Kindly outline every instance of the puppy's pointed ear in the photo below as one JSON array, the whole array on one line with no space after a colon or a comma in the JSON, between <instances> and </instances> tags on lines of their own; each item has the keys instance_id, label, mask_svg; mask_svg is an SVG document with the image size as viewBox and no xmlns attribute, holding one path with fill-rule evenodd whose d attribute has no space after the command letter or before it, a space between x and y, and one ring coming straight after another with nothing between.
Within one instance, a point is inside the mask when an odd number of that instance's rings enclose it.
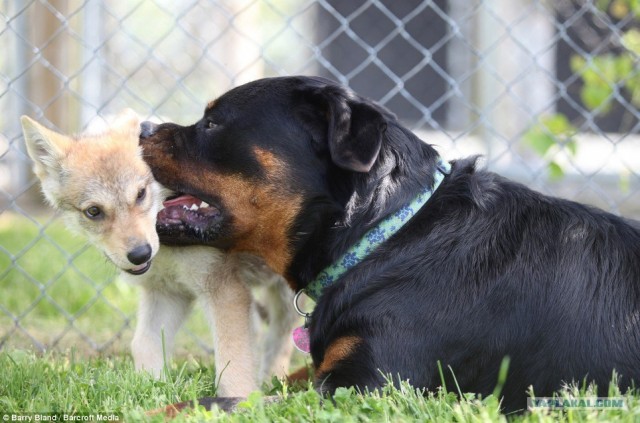
<instances>
[{"instance_id":1,"label":"puppy's pointed ear","mask_svg":"<svg viewBox=\"0 0 640 423\"><path fill-rule=\"evenodd\" d=\"M68 137L58 133L43 126L26 116L21 116L21 122L28 154L34 162L34 171L41 180L49 176L58 175L61 167L61 160L65 157L70 146L73 141Z\"/></svg>"},{"instance_id":2,"label":"puppy's pointed ear","mask_svg":"<svg viewBox=\"0 0 640 423\"><path fill-rule=\"evenodd\" d=\"M314 103L318 105L322 104L326 110L327 128L327 142L332 160L338 167L357 172L369 172L378 157L386 127L386 120L382 113L381 108L374 103L359 97L347 89L332 83L323 83L323 80L314 80L318 85L306 92L314 99Z\"/></svg>"}]
</instances>

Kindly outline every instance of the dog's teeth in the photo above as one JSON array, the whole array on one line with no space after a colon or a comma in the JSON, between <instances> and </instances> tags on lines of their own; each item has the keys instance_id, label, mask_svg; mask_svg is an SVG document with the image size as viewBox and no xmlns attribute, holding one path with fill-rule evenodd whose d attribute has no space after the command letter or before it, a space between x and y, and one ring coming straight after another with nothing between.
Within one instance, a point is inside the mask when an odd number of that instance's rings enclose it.
<instances>
[{"instance_id":1,"label":"dog's teeth","mask_svg":"<svg viewBox=\"0 0 640 423\"><path fill-rule=\"evenodd\" d=\"M209 204L203 201L202 201L199 207L201 208L205 208L209 207Z\"/></svg>"},{"instance_id":2,"label":"dog's teeth","mask_svg":"<svg viewBox=\"0 0 640 423\"><path fill-rule=\"evenodd\" d=\"M195 204L194 204L188 209L192 211L198 210L199 207Z\"/></svg>"}]
</instances>

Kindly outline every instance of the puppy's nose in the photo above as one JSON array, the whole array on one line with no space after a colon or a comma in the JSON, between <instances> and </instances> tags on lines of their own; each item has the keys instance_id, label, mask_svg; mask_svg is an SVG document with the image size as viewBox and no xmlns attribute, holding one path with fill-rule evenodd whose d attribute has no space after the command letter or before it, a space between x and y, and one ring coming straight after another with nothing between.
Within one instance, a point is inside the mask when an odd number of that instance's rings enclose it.
<instances>
[{"instance_id":1,"label":"puppy's nose","mask_svg":"<svg viewBox=\"0 0 640 423\"><path fill-rule=\"evenodd\" d=\"M143 264L148 261L151 257L152 250L150 244L144 244L139 246L138 246L128 252L127 257L130 262L135 265Z\"/></svg>"},{"instance_id":2,"label":"puppy's nose","mask_svg":"<svg viewBox=\"0 0 640 423\"><path fill-rule=\"evenodd\" d=\"M140 135L141 138L147 138L155 134L156 130L157 130L158 124L148 121L143 121L140 125L141 130Z\"/></svg>"}]
</instances>

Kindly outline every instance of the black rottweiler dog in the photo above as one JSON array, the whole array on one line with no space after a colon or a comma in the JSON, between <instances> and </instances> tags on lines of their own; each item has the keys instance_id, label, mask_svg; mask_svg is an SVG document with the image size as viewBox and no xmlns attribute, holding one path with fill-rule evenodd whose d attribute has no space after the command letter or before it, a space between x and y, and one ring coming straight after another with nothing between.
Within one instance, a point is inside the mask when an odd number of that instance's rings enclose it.
<instances>
[{"instance_id":1,"label":"black rottweiler dog","mask_svg":"<svg viewBox=\"0 0 640 423\"><path fill-rule=\"evenodd\" d=\"M284 275L294 290L308 289L319 298L308 325L318 388L330 392L343 385L374 389L385 383L385 375L432 390L441 385L438 362L445 371L445 382L455 387L449 365L462 391L489 395L495 387L503 358L511 359L502 402L506 410L524 409L529 385L537 396L548 396L567 382L595 382L604 396L615 369L623 389L640 381L640 229L636 223L575 202L548 197L475 166L475 158L442 163L436 150L408 130L386 109L328 80L310 77L263 78L231 90L207 106L203 118L191 126L142 124L141 144L156 179L173 190L197 196L220 211L205 217L185 210L185 218L157 222L161 240L176 244L205 244L260 255L276 271Z\"/></svg>"}]
</instances>

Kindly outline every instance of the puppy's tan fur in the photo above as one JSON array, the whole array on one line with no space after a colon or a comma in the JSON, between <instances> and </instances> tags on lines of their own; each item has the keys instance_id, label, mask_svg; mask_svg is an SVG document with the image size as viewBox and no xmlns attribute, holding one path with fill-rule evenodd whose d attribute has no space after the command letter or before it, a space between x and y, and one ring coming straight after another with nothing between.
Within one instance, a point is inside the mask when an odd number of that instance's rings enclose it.
<instances>
[{"instance_id":1,"label":"puppy's tan fur","mask_svg":"<svg viewBox=\"0 0 640 423\"><path fill-rule=\"evenodd\" d=\"M21 119L28 153L34 161L34 170L42 185L42 190L49 203L60 212L69 229L83 234L119 268L127 272L144 266L131 263L127 256L135 246L147 244L151 247L152 266L146 273L136 276L123 272L127 280L141 285L142 293L140 300L137 325L132 343L132 351L136 367L160 377L164 365L163 336L165 353L170 354L176 333L189 313L195 299L201 300L213 334L216 370L221 373L218 394L224 396L244 396L257 388L260 381L268 375L284 376L288 369L292 346L288 338L297 317L291 308L292 293L282 278L274 273L259 259L250 255L230 254L208 247L160 247L155 228L156 217L168 192L154 180L149 168L142 159L138 144L139 120L133 111L125 111L117 117L110 129L98 135L66 136L46 128L24 115ZM256 304L251 291L252 286L264 287L270 323L264 338L258 343ZM87 213L92 206L100 210L99 218L92 217Z\"/></svg>"}]
</instances>

